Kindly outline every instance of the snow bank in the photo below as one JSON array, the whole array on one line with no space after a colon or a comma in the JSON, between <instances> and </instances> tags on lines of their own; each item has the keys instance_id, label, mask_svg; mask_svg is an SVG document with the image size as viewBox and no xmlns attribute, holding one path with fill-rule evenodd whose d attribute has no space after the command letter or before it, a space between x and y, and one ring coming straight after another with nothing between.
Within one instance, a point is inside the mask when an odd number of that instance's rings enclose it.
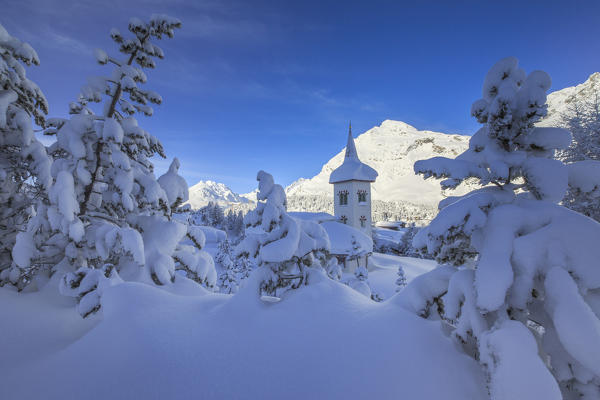
<instances>
[{"instance_id":1,"label":"snow bank","mask_svg":"<svg viewBox=\"0 0 600 400\"><path fill-rule=\"evenodd\" d=\"M351 399L486 399L484 379L476 363L458 352L452 343L441 332L438 323L419 319L391 303L375 303L345 286L313 273L313 284L289 292L285 300L277 303L261 303L256 292L258 287L250 282L234 297L219 294L179 296L139 283L125 283L108 289L102 299L104 319L92 330L76 341L90 326L70 308L57 310L55 305L35 301L42 321L48 321L47 314L73 317L83 325L76 326L69 320L69 330L57 323L41 322L47 329L41 333L38 322L21 326L24 317L33 322L35 313L24 316L10 313L14 304L32 299L26 294L17 299L4 288L0 289L3 306L0 315L13 334L0 342L3 358L0 362L0 398L39 398L41 393L46 400L71 398L102 399L188 399L194 397L205 399L243 398L256 399L306 399L310 398ZM14 343L23 343L17 332L29 338L27 345L37 349L37 338L58 337L65 348L55 344L35 360L27 359L21 365L14 365L15 353L7 361L4 351ZM262 277L254 279L258 285Z\"/></svg>"},{"instance_id":2,"label":"snow bank","mask_svg":"<svg viewBox=\"0 0 600 400\"><path fill-rule=\"evenodd\" d=\"M227 239L227 234L225 231L215 228L207 226L194 226L194 228L203 232L206 239L206 243L217 243L223 241Z\"/></svg>"},{"instance_id":3,"label":"snow bank","mask_svg":"<svg viewBox=\"0 0 600 400\"><path fill-rule=\"evenodd\" d=\"M438 264L432 260L420 259L408 257L402 257L388 254L374 253L369 259L369 266L370 270L368 275L369 283L373 291L381 295L384 299L388 299L394 295L397 287L396 282L398 278L398 267L402 266L405 274L406 282L409 283L415 278L436 268Z\"/></svg>"},{"instance_id":4,"label":"snow bank","mask_svg":"<svg viewBox=\"0 0 600 400\"><path fill-rule=\"evenodd\" d=\"M348 225L333 221L322 222L321 226L325 229L330 239L332 254L349 254L373 251L373 240L365 234L363 232ZM352 246L353 236L360 247L358 250L353 250Z\"/></svg>"}]
</instances>

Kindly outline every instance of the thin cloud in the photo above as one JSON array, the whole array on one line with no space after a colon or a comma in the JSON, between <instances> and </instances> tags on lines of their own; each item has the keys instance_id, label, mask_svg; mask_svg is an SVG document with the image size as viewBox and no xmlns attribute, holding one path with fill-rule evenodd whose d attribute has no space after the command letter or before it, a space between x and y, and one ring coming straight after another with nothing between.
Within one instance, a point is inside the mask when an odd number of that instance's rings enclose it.
<instances>
[{"instance_id":1,"label":"thin cloud","mask_svg":"<svg viewBox=\"0 0 600 400\"><path fill-rule=\"evenodd\" d=\"M185 29L181 29L181 36L186 37L211 40L213 42L233 41L247 43L264 43L270 40L271 37L265 24L259 21L239 19L225 19L205 14L200 15L182 16L182 25Z\"/></svg>"}]
</instances>

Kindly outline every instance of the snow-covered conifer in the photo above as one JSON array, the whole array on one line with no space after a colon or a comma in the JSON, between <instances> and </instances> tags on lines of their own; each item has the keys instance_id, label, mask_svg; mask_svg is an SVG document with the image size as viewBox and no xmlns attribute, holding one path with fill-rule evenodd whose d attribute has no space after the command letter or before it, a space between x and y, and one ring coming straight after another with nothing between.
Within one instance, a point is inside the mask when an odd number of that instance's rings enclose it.
<instances>
[{"instance_id":1,"label":"snow-covered conifer","mask_svg":"<svg viewBox=\"0 0 600 400\"><path fill-rule=\"evenodd\" d=\"M189 197L188 185L184 178L178 174L178 172L180 165L178 158L174 158L167 172L158 178L158 182L162 189L165 191L170 209L172 213L179 208L182 204L188 201Z\"/></svg>"},{"instance_id":2,"label":"snow-covered conifer","mask_svg":"<svg viewBox=\"0 0 600 400\"><path fill-rule=\"evenodd\" d=\"M239 257L234 259L234 268L238 282L238 286L243 286L243 281L249 277L251 272L257 267L253 260L247 257Z\"/></svg>"},{"instance_id":3,"label":"snow-covered conifer","mask_svg":"<svg viewBox=\"0 0 600 400\"><path fill-rule=\"evenodd\" d=\"M184 271L187 277L195 281L210 290L214 289L217 279L217 275L213 258L209 253L204 250L206 238L202 230L197 226L187 223L187 232L176 246L173 257L176 262L175 269Z\"/></svg>"},{"instance_id":4,"label":"snow-covered conifer","mask_svg":"<svg viewBox=\"0 0 600 400\"><path fill-rule=\"evenodd\" d=\"M27 252L32 251L36 244L30 241L18 250L17 254L12 254L18 232L25 230L36 199L47 198L47 190L51 182L50 168L51 162L45 148L35 137L33 128L32 117L38 125L43 127L45 123L45 115L48 111L48 104L42 92L36 84L27 78L25 65L39 65L38 55L31 46L12 36L0 24L0 205L0 284L9 282L21 288L27 285L35 271L30 268L20 268L14 262L14 256L18 259L25 258Z\"/></svg>"},{"instance_id":5,"label":"snow-covered conifer","mask_svg":"<svg viewBox=\"0 0 600 400\"><path fill-rule=\"evenodd\" d=\"M229 240L227 239L219 243L217 255L215 256L215 260L220 266L221 272L217 283L222 293L236 293L239 287L239 278L236 270L236 266L232 260L231 248Z\"/></svg>"},{"instance_id":6,"label":"snow-covered conifer","mask_svg":"<svg viewBox=\"0 0 600 400\"><path fill-rule=\"evenodd\" d=\"M216 272L213 260L209 253L203 250L206 239L204 233L196 226L194 226L192 219L188 211L189 207L180 205L189 199L188 187L185 180L178 172L180 165L179 160L175 157L167 172L158 178L158 182L165 192L169 202L170 214L171 223L176 221L186 227L186 232L175 246L174 253L171 255L175 262L174 269L184 271L186 276L191 279L211 290L214 288L216 277Z\"/></svg>"},{"instance_id":7,"label":"snow-covered conifer","mask_svg":"<svg viewBox=\"0 0 600 400\"><path fill-rule=\"evenodd\" d=\"M197 212L201 224L204 225L214 227L220 229L227 229L225 215L223 209L215 202L210 201L207 205L201 208Z\"/></svg>"},{"instance_id":8,"label":"snow-covered conifer","mask_svg":"<svg viewBox=\"0 0 600 400\"><path fill-rule=\"evenodd\" d=\"M550 87L550 77L543 71L534 71L527 76L514 57L500 60L488 73L483 86L483 98L473 104L472 113L483 126L470 140L469 149L455 159L437 158L416 162L415 172L444 179L441 186L453 188L468 178L477 178L484 187L461 197L444 199L438 216L414 237L414 247L427 249L439 262L465 266L452 270L442 266L445 279L431 279L437 290L426 291L417 283L412 291L413 282L400 293L397 300L414 308L416 293L434 296L423 301L429 305L441 297L443 304L442 317L453 326L453 334L486 368L490 378L489 389L493 399L537 398L543 399L578 398L583 395L598 398L600 391L600 301L600 270L596 262L600 257L600 224L558 205L570 184L577 185L583 190L594 190L598 181L587 164L574 169L553 158L555 150L568 148L571 134L566 129L534 127L534 123L546 114L546 92ZM419 282L429 281L425 276Z\"/></svg>"},{"instance_id":9,"label":"snow-covered conifer","mask_svg":"<svg viewBox=\"0 0 600 400\"><path fill-rule=\"evenodd\" d=\"M413 223L408 226L403 234L397 247L397 254L402 256L411 257L419 257L420 255L413 246L412 243L414 236L418 233L419 229Z\"/></svg>"},{"instance_id":10,"label":"snow-covered conifer","mask_svg":"<svg viewBox=\"0 0 600 400\"><path fill-rule=\"evenodd\" d=\"M246 235L244 239L235 249L235 256L240 257L247 257L255 260L264 278L261 285L262 295L280 297L286 290L296 288L309 283L309 269L314 268L322 268L326 265L330 247L329 239L324 229L316 222L296 220L286 213L286 196L283 188L279 185L274 183L273 176L263 171L259 171L257 175L258 184L257 204L256 209L248 213L244 219L246 227Z\"/></svg>"},{"instance_id":11,"label":"snow-covered conifer","mask_svg":"<svg viewBox=\"0 0 600 400\"><path fill-rule=\"evenodd\" d=\"M396 281L396 292L398 292L402 290L407 284L405 273L403 268L401 264L399 264L397 273L398 277Z\"/></svg>"},{"instance_id":12,"label":"snow-covered conifer","mask_svg":"<svg viewBox=\"0 0 600 400\"><path fill-rule=\"evenodd\" d=\"M45 239L42 253L24 257L18 264L23 268L42 263L47 253L62 255L62 261L52 269L84 275L109 264L116 266L111 274L162 285L171 282L175 276L175 262L172 256L187 230L185 225L170 219L169 198L155 177L150 159L155 153L164 157L163 147L158 140L140 127L133 115L137 112L152 116L150 103L160 104L163 99L156 92L138 87L148 79L142 69L155 67L154 58L164 58L163 51L153 42L165 36L172 37L174 29L180 27L180 21L167 16L155 15L147 23L133 17L129 24L130 37L122 36L115 28L111 32L111 37L125 56L123 60L109 56L103 51L96 51L98 63L115 65L109 76L92 78L82 89L77 102L70 105L71 117L67 120L55 119L47 121L50 127L45 133L56 135L57 141L48 149L55 159L52 168L53 181L48 204L38 208L36 218L29 222L31 226L15 247L20 248L35 241L40 231L37 227L49 224L50 233ZM96 114L89 105L102 102L102 113Z\"/></svg>"},{"instance_id":13,"label":"snow-covered conifer","mask_svg":"<svg viewBox=\"0 0 600 400\"><path fill-rule=\"evenodd\" d=\"M368 270L363 266L358 266L355 270L354 274L354 278L351 279L348 285L352 288L365 296L370 298L372 294L371 288L368 279Z\"/></svg>"},{"instance_id":14,"label":"snow-covered conifer","mask_svg":"<svg viewBox=\"0 0 600 400\"><path fill-rule=\"evenodd\" d=\"M241 237L243 233L244 227L243 219L243 215L242 211L235 212L235 211L230 209L225 217L223 225L227 232L229 237L233 240L234 243L242 239Z\"/></svg>"},{"instance_id":15,"label":"snow-covered conifer","mask_svg":"<svg viewBox=\"0 0 600 400\"><path fill-rule=\"evenodd\" d=\"M578 164L583 161L588 161L584 164L593 165L588 160L600 161L600 93L597 93L588 101L583 102L579 101L574 101L563 116L563 125L573 133L573 141L569 147L559 153L558 157L565 162ZM600 190L585 191L575 187L570 187L563 201L564 205L569 208L592 218L600 222ZM572 167L578 169L581 167Z\"/></svg>"},{"instance_id":16,"label":"snow-covered conifer","mask_svg":"<svg viewBox=\"0 0 600 400\"><path fill-rule=\"evenodd\" d=\"M342 278L342 268L339 263L336 257L331 257L327 264L327 275L332 279L338 281Z\"/></svg>"}]
</instances>

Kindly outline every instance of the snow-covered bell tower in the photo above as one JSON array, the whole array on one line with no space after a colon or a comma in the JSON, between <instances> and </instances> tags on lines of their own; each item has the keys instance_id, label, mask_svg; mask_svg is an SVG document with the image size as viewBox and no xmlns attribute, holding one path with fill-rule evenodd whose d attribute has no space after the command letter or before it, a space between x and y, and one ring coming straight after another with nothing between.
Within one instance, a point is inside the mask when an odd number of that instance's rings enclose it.
<instances>
[{"instance_id":1,"label":"snow-covered bell tower","mask_svg":"<svg viewBox=\"0 0 600 400\"><path fill-rule=\"evenodd\" d=\"M334 215L341 222L353 226L371 237L371 183L376 180L378 173L371 167L361 162L358 156L353 137L350 123L345 156L343 163L331 173L329 183L333 184L334 194Z\"/></svg>"}]
</instances>

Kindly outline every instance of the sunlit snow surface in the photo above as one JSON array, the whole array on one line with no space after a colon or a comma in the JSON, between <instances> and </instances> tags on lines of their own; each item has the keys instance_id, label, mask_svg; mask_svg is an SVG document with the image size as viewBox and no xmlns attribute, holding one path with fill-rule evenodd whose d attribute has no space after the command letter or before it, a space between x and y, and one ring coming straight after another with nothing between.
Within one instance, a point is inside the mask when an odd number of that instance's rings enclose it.
<instances>
[{"instance_id":1,"label":"sunlit snow surface","mask_svg":"<svg viewBox=\"0 0 600 400\"><path fill-rule=\"evenodd\" d=\"M311 275L311 285L289 293L281 302L268 304L260 301L257 294L259 276L255 273L236 296L208 294L183 278L176 283L179 296L144 284L126 283L108 289L103 298L103 313L88 320L81 319L68 299L60 297L50 284L43 292L20 295L8 288L0 288L0 318L3 322L0 337L0 399L61 399L74 398L97 399L186 399L190 398L301 399L316 398L339 399L485 399L484 379L477 364L457 351L451 341L443 335L437 322L427 321L408 313L392 302L376 303L347 287L317 274Z\"/></svg>"}]
</instances>

